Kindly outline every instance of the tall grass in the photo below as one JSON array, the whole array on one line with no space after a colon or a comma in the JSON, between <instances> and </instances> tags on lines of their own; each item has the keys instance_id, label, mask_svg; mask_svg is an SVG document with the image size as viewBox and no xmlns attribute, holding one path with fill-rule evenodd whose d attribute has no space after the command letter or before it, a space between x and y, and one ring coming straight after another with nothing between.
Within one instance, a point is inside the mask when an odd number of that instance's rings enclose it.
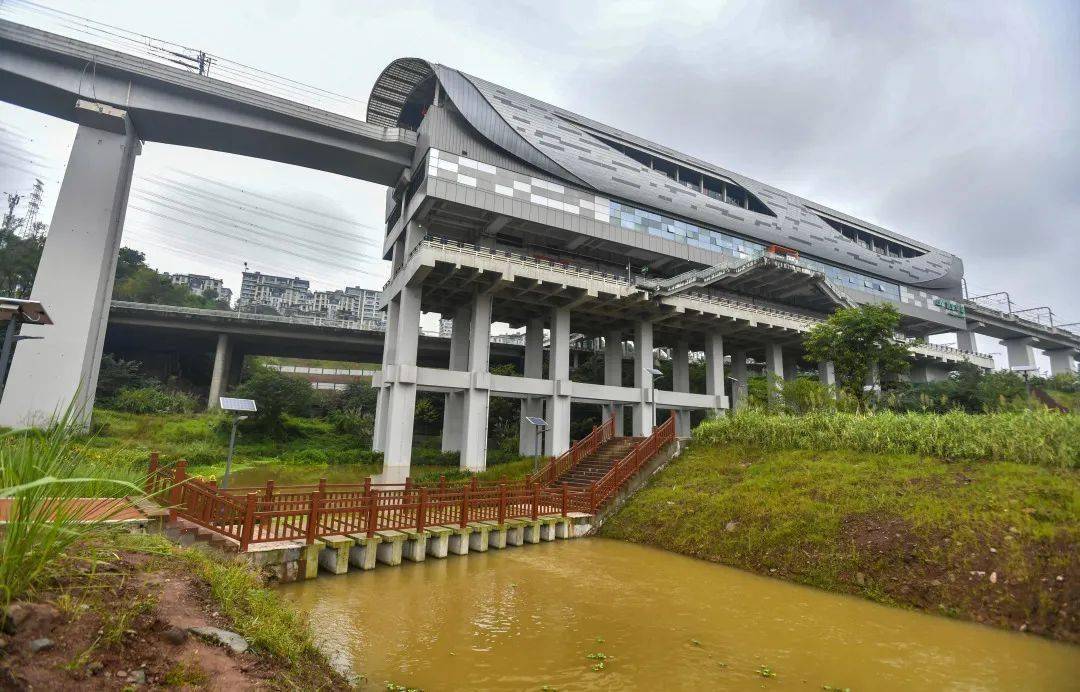
<instances>
[{"instance_id":1,"label":"tall grass","mask_svg":"<svg viewBox=\"0 0 1080 692\"><path fill-rule=\"evenodd\" d=\"M72 554L83 541L108 525L104 523L120 508L117 504L106 510L90 521L93 504L71 502L78 498L112 498L142 493L142 479L137 471L115 466L106 460L87 457L72 442L73 434L69 416L65 416L48 431L18 430L0 434L0 501L10 504L6 523L0 525L0 608L31 592L49 579L57 565Z\"/></svg>"},{"instance_id":2,"label":"tall grass","mask_svg":"<svg viewBox=\"0 0 1080 692\"><path fill-rule=\"evenodd\" d=\"M1080 468L1080 417L1063 415L1043 409L978 415L956 412L937 414L883 412L863 415L837 412L812 412L799 416L748 410L706 421L695 430L695 438L710 444L742 444L768 450L799 449L824 451L846 449L866 452L916 454L946 459L976 459L1001 460L1073 469Z\"/></svg>"}]
</instances>

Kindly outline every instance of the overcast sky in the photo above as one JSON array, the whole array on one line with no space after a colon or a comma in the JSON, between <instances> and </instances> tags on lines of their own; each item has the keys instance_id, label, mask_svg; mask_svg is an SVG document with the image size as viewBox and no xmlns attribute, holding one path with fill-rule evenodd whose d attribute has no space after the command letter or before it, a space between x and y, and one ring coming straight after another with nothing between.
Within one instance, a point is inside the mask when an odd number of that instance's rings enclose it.
<instances>
[{"instance_id":1,"label":"overcast sky","mask_svg":"<svg viewBox=\"0 0 1080 692\"><path fill-rule=\"evenodd\" d=\"M658 142L956 253L964 260L971 295L1007 290L1023 306L1052 305L1058 321L1080 321L1080 88L1080 2L699 2L529 3L220 2L148 3L129 0L51 2L48 6L197 48L356 99L335 104L360 116L372 82L389 61L408 54L440 62ZM236 290L244 262L261 271L306 276L316 287L381 286L389 270L378 257L384 191L379 186L289 166L148 143L139 159L124 243L144 251L159 269L215 274ZM46 205L53 203L74 132L73 125L0 103L0 191L28 191L36 174L46 181ZM20 0L0 1L0 16L16 17ZM1004 351L995 341L983 340L982 351Z\"/></svg>"}]
</instances>

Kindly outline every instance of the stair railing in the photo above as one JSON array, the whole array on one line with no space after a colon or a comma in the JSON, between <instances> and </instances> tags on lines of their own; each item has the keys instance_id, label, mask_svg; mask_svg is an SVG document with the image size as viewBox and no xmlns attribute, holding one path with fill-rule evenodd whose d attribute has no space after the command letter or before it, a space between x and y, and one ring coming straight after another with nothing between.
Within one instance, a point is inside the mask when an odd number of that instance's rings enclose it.
<instances>
[{"instance_id":1,"label":"stair railing","mask_svg":"<svg viewBox=\"0 0 1080 692\"><path fill-rule=\"evenodd\" d=\"M526 482L539 482L545 485L550 484L569 471L583 459L593 453L603 444L614 437L615 431L615 418L607 418L600 426L594 426L589 435L573 444L566 452L552 459L535 475L529 478Z\"/></svg>"},{"instance_id":2,"label":"stair railing","mask_svg":"<svg viewBox=\"0 0 1080 692\"><path fill-rule=\"evenodd\" d=\"M641 467L664 447L675 439L675 416L673 412L669 419L653 430L652 434L633 448L621 459L599 480L593 483L589 489L590 511L594 513L607 503L627 481L637 474Z\"/></svg>"}]
</instances>

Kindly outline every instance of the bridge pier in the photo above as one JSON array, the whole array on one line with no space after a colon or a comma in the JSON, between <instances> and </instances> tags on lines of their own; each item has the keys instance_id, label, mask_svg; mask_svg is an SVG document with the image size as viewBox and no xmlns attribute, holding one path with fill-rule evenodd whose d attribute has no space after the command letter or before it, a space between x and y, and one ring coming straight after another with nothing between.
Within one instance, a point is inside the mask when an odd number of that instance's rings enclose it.
<instances>
[{"instance_id":1,"label":"bridge pier","mask_svg":"<svg viewBox=\"0 0 1080 692\"><path fill-rule=\"evenodd\" d=\"M714 331L706 335L705 348L706 376L706 394L715 397L718 402L714 410L714 415L722 415L723 409L719 403L725 392L724 344L723 335L719 332ZM689 430L687 430L687 436L689 436Z\"/></svg>"},{"instance_id":2,"label":"bridge pier","mask_svg":"<svg viewBox=\"0 0 1080 692\"><path fill-rule=\"evenodd\" d=\"M1035 359L1034 350L1031 337L1021 337L1019 338L1001 340L1000 343L1006 347L1008 366L1010 370L1021 368L1035 368Z\"/></svg>"},{"instance_id":3,"label":"bridge pier","mask_svg":"<svg viewBox=\"0 0 1080 692\"><path fill-rule=\"evenodd\" d=\"M219 398L224 394L229 381L230 371L232 364L232 346L228 334L223 333L218 335L214 359L207 406L208 410L214 410L220 408Z\"/></svg>"},{"instance_id":4,"label":"bridge pier","mask_svg":"<svg viewBox=\"0 0 1080 692\"><path fill-rule=\"evenodd\" d=\"M823 361L818 364L818 373L819 381L823 386L831 388L835 386L835 372L834 363L830 361Z\"/></svg>"},{"instance_id":5,"label":"bridge pier","mask_svg":"<svg viewBox=\"0 0 1080 692\"><path fill-rule=\"evenodd\" d=\"M768 392L768 397L770 406L779 402L780 396L779 384L784 378L783 351L781 345L772 342L765 344L766 364L766 376Z\"/></svg>"},{"instance_id":6,"label":"bridge pier","mask_svg":"<svg viewBox=\"0 0 1080 692\"><path fill-rule=\"evenodd\" d=\"M957 348L961 350L973 353L977 352L976 341L976 335L974 331L970 330L958 330L956 333Z\"/></svg>"},{"instance_id":7,"label":"bridge pier","mask_svg":"<svg viewBox=\"0 0 1080 692\"><path fill-rule=\"evenodd\" d=\"M468 368L470 375L468 388L463 391L464 401L462 416L462 442L460 462L460 469L476 472L486 470L490 376L490 330L492 310L492 297L490 293L476 293L473 298L469 323Z\"/></svg>"},{"instance_id":8,"label":"bridge pier","mask_svg":"<svg viewBox=\"0 0 1080 692\"><path fill-rule=\"evenodd\" d=\"M672 352L672 379L673 391L686 393L690 392L689 362L689 345L687 341L679 340ZM681 409L675 412L676 418L676 436L681 437L689 437L691 432L690 411Z\"/></svg>"},{"instance_id":9,"label":"bridge pier","mask_svg":"<svg viewBox=\"0 0 1080 692\"><path fill-rule=\"evenodd\" d=\"M748 395L748 379L747 354L745 350L738 350L734 352L732 359L732 376L735 381L732 387L732 392L734 400L734 407L738 409L744 408L749 404Z\"/></svg>"},{"instance_id":10,"label":"bridge pier","mask_svg":"<svg viewBox=\"0 0 1080 692\"><path fill-rule=\"evenodd\" d=\"M417 386L417 353L421 299L420 286L404 286L387 307L388 314L384 356L383 381L380 393L380 405L377 411L377 443L381 444L384 457L383 471L379 478L380 483L402 483L409 476Z\"/></svg>"},{"instance_id":11,"label":"bridge pier","mask_svg":"<svg viewBox=\"0 0 1080 692\"><path fill-rule=\"evenodd\" d=\"M621 330L615 329L608 331L604 339L604 385L622 387L623 367L623 343ZM620 404L612 403L605 407L605 417L615 417L615 436L621 436L625 435L624 407Z\"/></svg>"},{"instance_id":12,"label":"bridge pier","mask_svg":"<svg viewBox=\"0 0 1080 692\"><path fill-rule=\"evenodd\" d=\"M526 325L523 375L528 378L543 379L543 347L544 323L542 319L532 318ZM542 447L542 443L538 438L536 427L525 421L528 416L543 418L543 400L534 396L521 400L521 419L519 425L519 455L524 456L532 456L538 454L538 446Z\"/></svg>"},{"instance_id":13,"label":"bridge pier","mask_svg":"<svg viewBox=\"0 0 1080 692\"><path fill-rule=\"evenodd\" d=\"M1080 357L1080 352L1073 349L1056 349L1044 351L1050 360L1051 374L1054 375L1076 373L1077 371L1074 360Z\"/></svg>"},{"instance_id":14,"label":"bridge pier","mask_svg":"<svg viewBox=\"0 0 1080 692\"><path fill-rule=\"evenodd\" d=\"M80 100L75 107L78 127L31 295L46 306L55 324L47 328L24 324L22 335L43 338L21 342L16 351L0 407L0 426L44 426L71 406L73 422L87 427L92 411L126 207L135 160L141 148L131 121L124 110Z\"/></svg>"},{"instance_id":15,"label":"bridge pier","mask_svg":"<svg viewBox=\"0 0 1080 692\"><path fill-rule=\"evenodd\" d=\"M464 405L464 394L456 391L445 394L441 449L444 452L461 451L463 439L463 422L462 413ZM458 309L453 315L451 329L449 364L449 370L463 371L468 369L469 345L469 328L471 313L467 306Z\"/></svg>"},{"instance_id":16,"label":"bridge pier","mask_svg":"<svg viewBox=\"0 0 1080 692\"><path fill-rule=\"evenodd\" d=\"M570 418L571 408L570 363L570 309L558 307L551 310L549 378L554 382L554 392L551 397L548 412L548 432L545 442L546 455L558 456L570 448Z\"/></svg>"}]
</instances>

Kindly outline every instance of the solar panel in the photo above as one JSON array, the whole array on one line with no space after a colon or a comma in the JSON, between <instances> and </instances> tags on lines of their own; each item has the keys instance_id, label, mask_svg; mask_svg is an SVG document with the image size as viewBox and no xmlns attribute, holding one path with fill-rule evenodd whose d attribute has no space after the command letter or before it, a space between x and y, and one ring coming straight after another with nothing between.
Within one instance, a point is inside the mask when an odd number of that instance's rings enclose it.
<instances>
[{"instance_id":1,"label":"solar panel","mask_svg":"<svg viewBox=\"0 0 1080 692\"><path fill-rule=\"evenodd\" d=\"M546 427L547 423L542 418L529 416L530 417L526 417L526 421L531 424L535 426L542 426Z\"/></svg>"},{"instance_id":2,"label":"solar panel","mask_svg":"<svg viewBox=\"0 0 1080 692\"><path fill-rule=\"evenodd\" d=\"M225 397L219 397L220 408L225 411L244 412L256 412L257 410L255 401L250 399L245 399Z\"/></svg>"}]
</instances>

